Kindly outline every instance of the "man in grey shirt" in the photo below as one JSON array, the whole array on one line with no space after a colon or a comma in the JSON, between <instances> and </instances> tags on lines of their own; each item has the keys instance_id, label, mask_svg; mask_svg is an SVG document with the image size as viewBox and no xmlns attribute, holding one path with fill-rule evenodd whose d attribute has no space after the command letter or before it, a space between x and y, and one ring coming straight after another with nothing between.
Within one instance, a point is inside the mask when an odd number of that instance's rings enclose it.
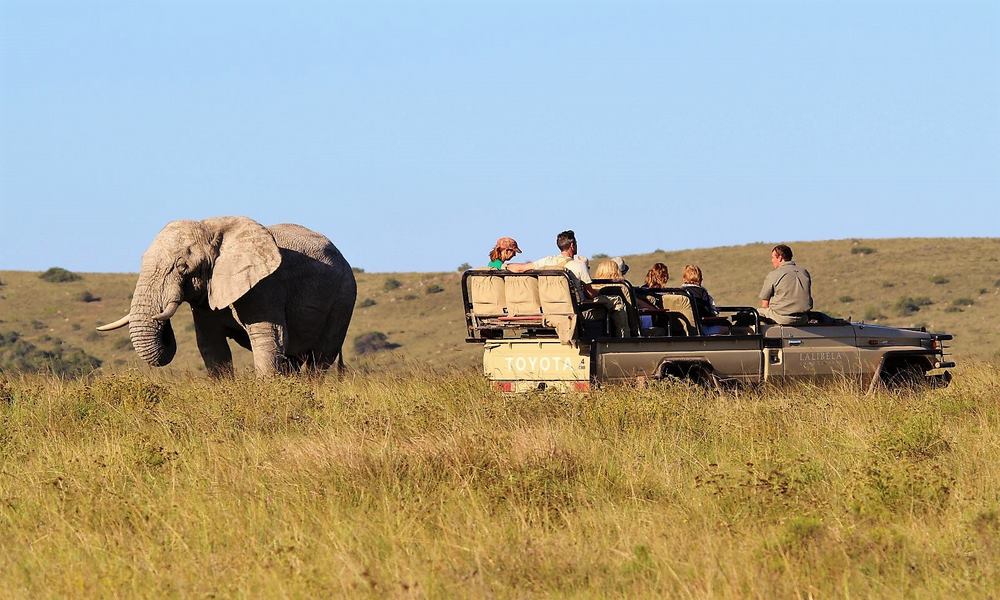
<instances>
[{"instance_id":1,"label":"man in grey shirt","mask_svg":"<svg viewBox=\"0 0 1000 600\"><path fill-rule=\"evenodd\" d=\"M761 300L760 315L783 325L802 325L808 322L806 313L814 307L811 292L811 276L807 270L799 266L792 260L793 254L790 247L780 243L771 250L771 261L774 268L767 276L759 296Z\"/></svg>"}]
</instances>

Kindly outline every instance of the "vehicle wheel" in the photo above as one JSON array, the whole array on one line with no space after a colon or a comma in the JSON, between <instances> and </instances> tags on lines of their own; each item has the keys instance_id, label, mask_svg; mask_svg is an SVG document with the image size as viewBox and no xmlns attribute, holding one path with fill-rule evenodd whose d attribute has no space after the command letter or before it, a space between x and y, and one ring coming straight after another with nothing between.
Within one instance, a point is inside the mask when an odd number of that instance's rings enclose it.
<instances>
[{"instance_id":1,"label":"vehicle wheel","mask_svg":"<svg viewBox=\"0 0 1000 600\"><path fill-rule=\"evenodd\" d=\"M889 390L914 390L929 387L929 381L925 374L924 365L911 361L893 363L885 366L881 376L882 382L885 388Z\"/></svg>"}]
</instances>

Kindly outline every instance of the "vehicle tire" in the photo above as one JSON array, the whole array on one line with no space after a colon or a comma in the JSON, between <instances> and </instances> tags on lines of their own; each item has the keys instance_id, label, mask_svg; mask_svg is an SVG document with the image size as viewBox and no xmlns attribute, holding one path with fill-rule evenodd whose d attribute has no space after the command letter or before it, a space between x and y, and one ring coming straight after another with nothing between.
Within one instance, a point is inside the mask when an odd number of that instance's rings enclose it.
<instances>
[{"instance_id":1,"label":"vehicle tire","mask_svg":"<svg viewBox=\"0 0 1000 600\"><path fill-rule=\"evenodd\" d=\"M922 363L910 360L890 363L884 366L881 375L881 380L884 387L889 391L906 390L916 390L928 388L931 382L925 375L925 367Z\"/></svg>"}]
</instances>

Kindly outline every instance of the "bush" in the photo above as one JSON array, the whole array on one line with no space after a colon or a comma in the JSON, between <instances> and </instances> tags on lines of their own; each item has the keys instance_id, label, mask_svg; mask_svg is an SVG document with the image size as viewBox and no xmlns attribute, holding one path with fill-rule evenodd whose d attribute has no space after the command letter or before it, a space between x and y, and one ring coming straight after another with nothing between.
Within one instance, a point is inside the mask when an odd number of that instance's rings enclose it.
<instances>
[{"instance_id":1,"label":"bush","mask_svg":"<svg viewBox=\"0 0 1000 600\"><path fill-rule=\"evenodd\" d=\"M989 290L985 288L981 288L978 290L978 294L983 295L983 294L987 294Z\"/></svg>"},{"instance_id":2,"label":"bush","mask_svg":"<svg viewBox=\"0 0 1000 600\"><path fill-rule=\"evenodd\" d=\"M365 269L364 269L360 267L352 267L352 272L356 274L361 274L365 273Z\"/></svg>"},{"instance_id":3,"label":"bush","mask_svg":"<svg viewBox=\"0 0 1000 600\"><path fill-rule=\"evenodd\" d=\"M952 303L955 306L971 306L975 304L975 302L973 299L966 297L962 297L954 300Z\"/></svg>"},{"instance_id":4,"label":"bush","mask_svg":"<svg viewBox=\"0 0 1000 600\"><path fill-rule=\"evenodd\" d=\"M366 298L360 303L359 307L361 308L365 308L370 307L376 305L376 301L370 298Z\"/></svg>"},{"instance_id":5,"label":"bush","mask_svg":"<svg viewBox=\"0 0 1000 600\"><path fill-rule=\"evenodd\" d=\"M76 281L82 279L82 276L62 268L58 267L53 267L38 276L39 278L45 281L55 283L60 283Z\"/></svg>"},{"instance_id":6,"label":"bush","mask_svg":"<svg viewBox=\"0 0 1000 600\"><path fill-rule=\"evenodd\" d=\"M934 303L927 297L920 297L916 298L910 297L905 297L898 299L894 306L897 313L901 316L905 316L913 314L919 311L922 307L930 305Z\"/></svg>"},{"instance_id":7,"label":"bush","mask_svg":"<svg viewBox=\"0 0 1000 600\"><path fill-rule=\"evenodd\" d=\"M409 301L411 301L417 299L417 296L414 294L407 294L402 297L402 300Z\"/></svg>"},{"instance_id":8,"label":"bush","mask_svg":"<svg viewBox=\"0 0 1000 600\"><path fill-rule=\"evenodd\" d=\"M591 258L596 259L604 259L609 258L609 255L605 253L596 253L591 256Z\"/></svg>"},{"instance_id":9,"label":"bush","mask_svg":"<svg viewBox=\"0 0 1000 600\"><path fill-rule=\"evenodd\" d=\"M372 354L383 351L390 350L400 347L400 344L390 342L387 335L381 332L376 331L362 334L358 336L354 339L354 350L358 355Z\"/></svg>"},{"instance_id":10,"label":"bush","mask_svg":"<svg viewBox=\"0 0 1000 600\"><path fill-rule=\"evenodd\" d=\"M994 282L994 287L1000 288L1000 279L999 279Z\"/></svg>"},{"instance_id":11,"label":"bush","mask_svg":"<svg viewBox=\"0 0 1000 600\"><path fill-rule=\"evenodd\" d=\"M398 279L390 278L385 281L384 286L384 290L389 291L397 289L401 287L402 283Z\"/></svg>"},{"instance_id":12,"label":"bush","mask_svg":"<svg viewBox=\"0 0 1000 600\"><path fill-rule=\"evenodd\" d=\"M426 294L433 294L440 293L444 291L443 287L437 284L432 284L426 288Z\"/></svg>"},{"instance_id":13,"label":"bush","mask_svg":"<svg viewBox=\"0 0 1000 600\"><path fill-rule=\"evenodd\" d=\"M878 251L874 248L862 246L856 246L851 248L851 254L856 255L869 255Z\"/></svg>"},{"instance_id":14,"label":"bush","mask_svg":"<svg viewBox=\"0 0 1000 600\"><path fill-rule=\"evenodd\" d=\"M938 275L934 275L929 277L929 281L934 284L939 285L947 284L950 280L944 276Z\"/></svg>"},{"instance_id":15,"label":"bush","mask_svg":"<svg viewBox=\"0 0 1000 600\"><path fill-rule=\"evenodd\" d=\"M866 321L873 321L883 319L887 317L876 307L867 307L862 318Z\"/></svg>"},{"instance_id":16,"label":"bush","mask_svg":"<svg viewBox=\"0 0 1000 600\"><path fill-rule=\"evenodd\" d=\"M468 270L472 268L470 264L468 262L464 262L458 266L457 269L458 272L463 272Z\"/></svg>"},{"instance_id":17,"label":"bush","mask_svg":"<svg viewBox=\"0 0 1000 600\"><path fill-rule=\"evenodd\" d=\"M84 291L79 294L78 299L83 302L87 303L100 301L101 298L93 295L90 291Z\"/></svg>"},{"instance_id":18,"label":"bush","mask_svg":"<svg viewBox=\"0 0 1000 600\"><path fill-rule=\"evenodd\" d=\"M850 303L854 301L854 297L847 295L838 298L839 301L843 303Z\"/></svg>"},{"instance_id":19,"label":"bush","mask_svg":"<svg viewBox=\"0 0 1000 600\"><path fill-rule=\"evenodd\" d=\"M46 323L42 321L38 320L32 320L31 323L32 328L37 331L45 329L48 327Z\"/></svg>"},{"instance_id":20,"label":"bush","mask_svg":"<svg viewBox=\"0 0 1000 600\"><path fill-rule=\"evenodd\" d=\"M883 282L882 285L883 288L892 288L896 285L892 282Z\"/></svg>"},{"instance_id":21,"label":"bush","mask_svg":"<svg viewBox=\"0 0 1000 600\"><path fill-rule=\"evenodd\" d=\"M963 312L963 309L959 306L953 305L945 308L944 311L946 313L956 313Z\"/></svg>"},{"instance_id":22,"label":"bush","mask_svg":"<svg viewBox=\"0 0 1000 600\"><path fill-rule=\"evenodd\" d=\"M60 339L49 338L53 345L52 349L43 349L23 339L17 331L0 332L0 371L38 372L69 376L87 373L101 366L101 361L80 349L65 345Z\"/></svg>"}]
</instances>

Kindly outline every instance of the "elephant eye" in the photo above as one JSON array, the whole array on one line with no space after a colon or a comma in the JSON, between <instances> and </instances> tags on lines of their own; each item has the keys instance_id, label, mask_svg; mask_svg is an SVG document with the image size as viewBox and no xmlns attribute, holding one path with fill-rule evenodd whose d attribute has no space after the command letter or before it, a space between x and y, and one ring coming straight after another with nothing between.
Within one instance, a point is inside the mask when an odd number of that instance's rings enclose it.
<instances>
[{"instance_id":1,"label":"elephant eye","mask_svg":"<svg viewBox=\"0 0 1000 600\"><path fill-rule=\"evenodd\" d=\"M179 273L183 275L187 274L189 270L189 267L187 263L183 258L179 258L176 263L175 266Z\"/></svg>"}]
</instances>

